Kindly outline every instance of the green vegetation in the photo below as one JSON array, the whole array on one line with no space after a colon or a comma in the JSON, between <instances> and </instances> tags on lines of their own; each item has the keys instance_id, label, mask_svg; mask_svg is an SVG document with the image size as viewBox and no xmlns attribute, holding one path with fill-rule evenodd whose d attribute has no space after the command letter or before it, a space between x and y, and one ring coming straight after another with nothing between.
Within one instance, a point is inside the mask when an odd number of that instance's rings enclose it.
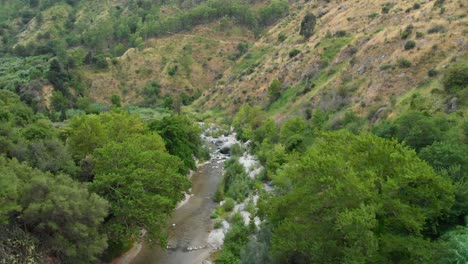
<instances>
[{"instance_id":1,"label":"green vegetation","mask_svg":"<svg viewBox=\"0 0 468 264\"><path fill-rule=\"evenodd\" d=\"M468 87L468 61L463 61L451 65L449 69L445 72L443 80L443 84L446 91L452 93L456 93L456 92L466 90Z\"/></svg>"},{"instance_id":2,"label":"green vegetation","mask_svg":"<svg viewBox=\"0 0 468 264\"><path fill-rule=\"evenodd\" d=\"M323 39L320 43L320 47L322 47L323 51L321 55L322 59L326 61L329 61L336 57L336 56L342 49L344 47L349 44L352 40L352 38L350 37L333 37L331 38L327 38Z\"/></svg>"},{"instance_id":3,"label":"green vegetation","mask_svg":"<svg viewBox=\"0 0 468 264\"><path fill-rule=\"evenodd\" d=\"M404 47L406 51L407 50L410 50L415 48L416 46L416 42L412 40L410 40L406 42Z\"/></svg>"},{"instance_id":4,"label":"green vegetation","mask_svg":"<svg viewBox=\"0 0 468 264\"><path fill-rule=\"evenodd\" d=\"M317 261L325 263L344 262L373 262L386 261L401 262L418 260L422 263L442 263L464 261L465 257L467 202L467 167L465 122L441 114L434 116L420 112L407 112L392 120L382 122L373 128L373 132L384 139L368 134L355 135L346 130L359 133L363 125L354 126L364 121L351 111L346 111L339 126L327 126L327 115L318 110L310 114L308 120L298 117L288 119L278 128L268 120L260 109L246 105L240 109L234 118L234 127L243 140L252 140L252 148L265 168L261 179L267 182L272 180L275 187L274 193L264 193L260 201L259 214L266 221L260 230L253 229L255 236L248 235L249 243L239 238L235 244L244 246L238 255L223 250L221 260L229 259L230 263L311 263ZM321 132L327 127L331 129L346 129L334 132ZM267 136L262 136L269 126ZM418 246L408 248L409 244Z\"/></svg>"},{"instance_id":5,"label":"green vegetation","mask_svg":"<svg viewBox=\"0 0 468 264\"><path fill-rule=\"evenodd\" d=\"M148 230L145 240L166 243L166 219L183 196L183 192L190 188L190 182L181 172L186 172L189 164L194 164L193 157L205 152L201 149L198 126L182 116L166 117L147 126L139 117L116 108L113 112L75 116L58 131L44 115L36 114L13 93L5 90L0 90L0 114L2 122L0 128L0 185L2 189L0 207L0 227L3 231L10 226L11 232L3 232L2 238L9 241L17 241L17 246L1 243L2 259L22 262L29 260L39 261L46 257L65 263L85 263L96 262L103 256L108 259L120 254L130 242L139 238L141 229ZM178 141L164 141L169 133L178 137ZM162 123L165 130L158 131L162 136L151 130L157 130ZM190 151L191 162L183 154L186 150Z\"/></svg>"},{"instance_id":6,"label":"green vegetation","mask_svg":"<svg viewBox=\"0 0 468 264\"><path fill-rule=\"evenodd\" d=\"M397 65L401 68L410 68L412 65L412 63L408 60L404 58L400 58L399 60L398 58Z\"/></svg>"},{"instance_id":7,"label":"green vegetation","mask_svg":"<svg viewBox=\"0 0 468 264\"><path fill-rule=\"evenodd\" d=\"M210 159L200 137L201 129L195 121L222 124L222 129L211 131L211 136L228 135L233 127L238 139L249 143L232 146L214 200L221 203L210 216L216 229L226 220L232 222L223 249L213 255L216 263L467 263L468 256L468 123L466 119L468 67L462 38L467 32L457 29L466 21L460 4L440 0L418 3L383 2L371 7L362 23L352 3L324 8L321 3L301 3L283 0L123 1L46 0L3 0L0 5L0 263L90 263L111 262L138 241L166 247L169 217L191 186L186 174L198 167L196 162ZM245 151L257 157L261 165L254 179L242 164ZM240 202L251 216L248 223L238 211ZM394 27L394 19L416 23ZM180 42L185 44L177 57L170 57L180 49L173 46ZM289 15L289 5L298 13ZM107 91L96 89L107 85Z\"/></svg>"},{"instance_id":8,"label":"green vegetation","mask_svg":"<svg viewBox=\"0 0 468 264\"><path fill-rule=\"evenodd\" d=\"M313 34L316 23L316 16L310 13L307 13L304 17L301 23L300 31L300 35L307 39L310 38Z\"/></svg>"},{"instance_id":9,"label":"green vegetation","mask_svg":"<svg viewBox=\"0 0 468 264\"><path fill-rule=\"evenodd\" d=\"M410 26L409 24L401 34L401 38L403 39L407 39L411 34L413 31L414 27L411 23Z\"/></svg>"},{"instance_id":10,"label":"green vegetation","mask_svg":"<svg viewBox=\"0 0 468 264\"><path fill-rule=\"evenodd\" d=\"M273 224L272 253L279 262L284 262L290 259L300 259L307 263L317 260L329 263L335 260L346 262L378 261L381 259L395 261L408 261L416 259L431 262L433 244L423 238L423 234L428 231L430 223L442 217L453 202L453 192L449 181L435 174L430 166L418 159L414 152L391 141L387 141L370 135L355 136L347 132L321 134L319 139L299 159L291 160L275 178L279 196L269 198L265 203L264 212ZM419 245L408 251L408 243ZM388 213L398 211L398 214ZM314 193L320 195L308 195Z\"/></svg>"},{"instance_id":11,"label":"green vegetation","mask_svg":"<svg viewBox=\"0 0 468 264\"><path fill-rule=\"evenodd\" d=\"M281 95L282 89L281 90L282 83L278 80L273 80L269 87L269 89L268 91L270 103L272 103L276 101Z\"/></svg>"}]
</instances>

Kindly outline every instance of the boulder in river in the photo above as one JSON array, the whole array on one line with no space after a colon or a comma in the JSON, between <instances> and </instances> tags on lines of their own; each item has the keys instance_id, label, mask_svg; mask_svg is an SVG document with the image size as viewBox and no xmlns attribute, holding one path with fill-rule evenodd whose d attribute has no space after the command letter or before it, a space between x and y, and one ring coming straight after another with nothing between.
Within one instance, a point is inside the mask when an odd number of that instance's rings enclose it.
<instances>
[{"instance_id":1,"label":"boulder in river","mask_svg":"<svg viewBox=\"0 0 468 264\"><path fill-rule=\"evenodd\" d=\"M220 148L219 152L226 155L229 155L230 151L230 146L222 146L224 147Z\"/></svg>"}]
</instances>

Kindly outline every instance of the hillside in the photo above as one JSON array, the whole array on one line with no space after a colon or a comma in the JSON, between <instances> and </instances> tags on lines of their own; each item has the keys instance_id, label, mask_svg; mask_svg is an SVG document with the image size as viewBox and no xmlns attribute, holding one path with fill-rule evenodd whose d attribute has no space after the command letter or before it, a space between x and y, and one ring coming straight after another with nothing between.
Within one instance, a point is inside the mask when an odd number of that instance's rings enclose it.
<instances>
[{"instance_id":1,"label":"hillside","mask_svg":"<svg viewBox=\"0 0 468 264\"><path fill-rule=\"evenodd\" d=\"M313 0L0 0L0 263L185 263L250 264L369 263L468 263L468 7L464 0Z\"/></svg>"},{"instance_id":2,"label":"hillside","mask_svg":"<svg viewBox=\"0 0 468 264\"><path fill-rule=\"evenodd\" d=\"M36 55L50 51L59 58L71 81L64 85L76 96L88 97L95 103L110 105L112 96L118 96L123 104L138 104L146 106L177 104L187 105L198 99L192 109L217 110L232 113L245 103L260 104L279 121L289 117L320 109L334 116L336 124L348 112L372 122L394 116L411 108L431 112L466 112L466 94L445 93L441 83L441 76L445 69L456 61L466 61L467 8L461 0L420 2L408 1L393 2L379 1L319 1L290 3L287 17L281 18L281 10L286 7L274 1L254 3L250 16L258 16L257 22L250 22L235 10L243 10L248 4L229 4L224 12L219 5L222 1L170 3L152 5L144 1L116 1L100 2L96 5L81 1L60 2L49 7L35 6L22 12L22 18L26 23L22 28L20 19L8 20L4 30L14 35L14 42L4 40L16 54ZM299 34L301 22L307 12L316 15L316 23L312 36L307 39ZM280 95L272 101L268 95L268 88L275 79L281 83ZM50 109L51 95L43 90L39 92L50 99L41 101ZM257 24L268 25L261 34ZM36 16L31 16L35 7L42 11ZM210 10L219 10L211 15L206 15ZM163 19L152 25L152 19ZM166 96L173 98L168 103Z\"/></svg>"},{"instance_id":3,"label":"hillside","mask_svg":"<svg viewBox=\"0 0 468 264\"><path fill-rule=\"evenodd\" d=\"M321 109L326 112L339 114L345 111L351 111L372 121L393 116L410 108L432 112L460 112L461 116L466 114L466 93L452 94L444 92L440 79L441 73L450 65L457 61L468 60L466 39L468 32L467 6L461 1L428 1L424 2L402 1L391 3L384 1L312 1L305 4L298 3L291 6L289 16L283 19L258 40L245 56L226 72L223 77L205 98L200 99L199 105L209 108L214 107L234 110L244 103L259 104L268 107L268 111L280 120L289 115L304 115L306 109ZM299 35L301 20L309 12L318 16L314 34L307 40ZM269 106L268 88L275 78L281 82L281 97ZM405 43L415 42L415 47L405 47ZM459 103L454 108L449 104L455 100ZM293 50L297 50L297 55L291 56Z\"/></svg>"}]
</instances>

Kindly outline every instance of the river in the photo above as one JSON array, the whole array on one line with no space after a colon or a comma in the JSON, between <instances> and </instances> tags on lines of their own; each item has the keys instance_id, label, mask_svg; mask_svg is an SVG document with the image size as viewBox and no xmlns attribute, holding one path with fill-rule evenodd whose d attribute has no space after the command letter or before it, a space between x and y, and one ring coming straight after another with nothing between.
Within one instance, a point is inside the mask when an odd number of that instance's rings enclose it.
<instances>
[{"instance_id":1,"label":"river","mask_svg":"<svg viewBox=\"0 0 468 264\"><path fill-rule=\"evenodd\" d=\"M192 195L187 202L175 210L169 222L169 230L168 249L163 249L158 246L150 247L145 244L136 257L132 260L131 264L201 264L204 260L208 258L213 249L207 242L208 236L213 227L213 222L209 217L217 205L213 200L214 195L218 185L222 178L224 160L226 156L216 153L218 148L209 141L209 146L212 157L208 162L198 167L197 171L191 176L192 186ZM187 249L192 249L197 248L189 252Z\"/></svg>"}]
</instances>

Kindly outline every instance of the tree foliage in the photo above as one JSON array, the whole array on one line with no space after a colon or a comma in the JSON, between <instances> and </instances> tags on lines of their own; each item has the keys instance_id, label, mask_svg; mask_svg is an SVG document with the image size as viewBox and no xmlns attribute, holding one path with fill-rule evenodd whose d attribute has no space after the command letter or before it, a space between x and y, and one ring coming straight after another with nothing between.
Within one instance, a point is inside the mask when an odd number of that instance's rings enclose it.
<instances>
[{"instance_id":1,"label":"tree foliage","mask_svg":"<svg viewBox=\"0 0 468 264\"><path fill-rule=\"evenodd\" d=\"M176 157L172 156L166 152L162 138L157 134L135 135L121 142L111 142L95 151L95 169L96 175L91 185L91 189L109 201L111 206L110 215L105 224L105 229L112 240L124 240L130 237L137 238L141 229L148 230L148 240L155 240L164 243L166 236L166 219L177 203L184 197L183 193L191 186L187 178L179 173L182 162Z\"/></svg>"},{"instance_id":2,"label":"tree foliage","mask_svg":"<svg viewBox=\"0 0 468 264\"><path fill-rule=\"evenodd\" d=\"M394 141L389 141L370 135L356 136L344 131L329 133L323 133L302 157L292 158L278 175L274 178L277 186L277 197L272 196L262 205L262 209L274 225L272 243L272 253L282 263L311 263L315 262L328 263L342 262L347 263L378 262L387 261L403 263L413 261L427 263L431 261L433 245L423 235L429 229L437 229L437 221L449 210L453 203L453 188L448 180L435 174L432 168L420 160L413 151L401 146Z\"/></svg>"},{"instance_id":3,"label":"tree foliage","mask_svg":"<svg viewBox=\"0 0 468 264\"><path fill-rule=\"evenodd\" d=\"M300 35L301 35L307 39L311 37L313 34L317 19L316 16L311 13L307 13L304 17L301 23L300 31Z\"/></svg>"},{"instance_id":4,"label":"tree foliage","mask_svg":"<svg viewBox=\"0 0 468 264\"><path fill-rule=\"evenodd\" d=\"M8 207L2 206L2 215L15 213L20 215L15 221L39 240L41 249L49 255L68 263L89 263L97 260L97 256L107 247L106 237L99 233L99 228L107 213L108 203L96 194L90 193L85 185L75 182L68 176L60 174L56 175L41 172L17 161L0 157L0 182L9 184L9 190L8 201L15 204ZM12 195L16 191L16 198Z\"/></svg>"},{"instance_id":5,"label":"tree foliage","mask_svg":"<svg viewBox=\"0 0 468 264\"><path fill-rule=\"evenodd\" d=\"M173 116L168 116L159 121L154 121L149 124L150 129L158 133L163 139L167 149L170 154L178 157L183 161L184 167L181 172L184 173L188 172L188 169L196 169L194 157L199 158L207 158L202 147L202 143L199 136L201 132L200 127L186 116L182 115L175 115Z\"/></svg>"}]
</instances>

